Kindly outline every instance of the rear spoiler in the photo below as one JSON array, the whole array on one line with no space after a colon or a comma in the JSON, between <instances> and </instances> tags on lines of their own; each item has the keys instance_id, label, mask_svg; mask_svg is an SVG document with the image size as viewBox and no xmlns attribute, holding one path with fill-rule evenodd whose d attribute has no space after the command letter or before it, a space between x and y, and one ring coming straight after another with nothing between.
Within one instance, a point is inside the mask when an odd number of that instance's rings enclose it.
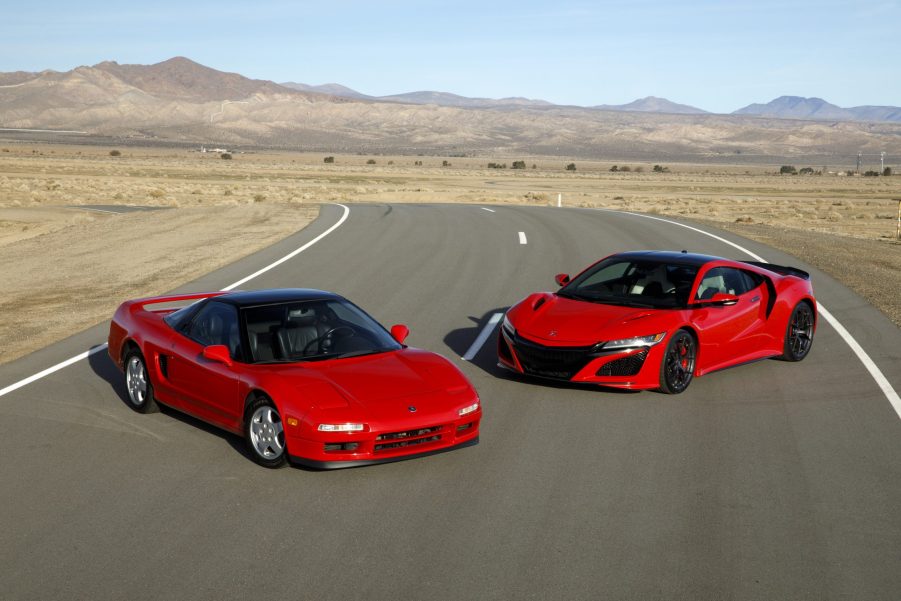
<instances>
[{"instance_id":1,"label":"rear spoiler","mask_svg":"<svg viewBox=\"0 0 901 601\"><path fill-rule=\"evenodd\" d=\"M125 303L132 312L139 310L149 310L145 307L149 305L187 301L194 301L213 297L226 294L223 290L219 292L211 292L153 297L132 300Z\"/></svg>"},{"instance_id":2,"label":"rear spoiler","mask_svg":"<svg viewBox=\"0 0 901 601\"><path fill-rule=\"evenodd\" d=\"M784 276L787 275L794 276L806 280L810 280L810 274L807 272L797 268L761 262L751 261L741 261L744 263L768 270Z\"/></svg>"}]
</instances>

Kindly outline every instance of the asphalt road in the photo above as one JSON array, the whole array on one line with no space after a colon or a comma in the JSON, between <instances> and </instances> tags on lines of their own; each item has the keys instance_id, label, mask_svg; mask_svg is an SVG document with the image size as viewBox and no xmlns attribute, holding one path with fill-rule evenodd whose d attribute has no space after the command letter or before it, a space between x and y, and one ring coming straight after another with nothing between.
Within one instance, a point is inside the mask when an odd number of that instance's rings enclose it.
<instances>
[{"instance_id":1,"label":"asphalt road","mask_svg":"<svg viewBox=\"0 0 901 601\"><path fill-rule=\"evenodd\" d=\"M272 471L258 467L244 454L240 440L170 410L144 417L127 407L122 379L103 351L0 398L0 598L7 599L561 599L901 599L901 419L849 347L832 328L822 322L811 355L799 365L767 360L696 379L686 393L673 397L652 392L618 393L517 380L495 368L494 335L470 363L460 360L489 318L533 290L554 290L553 274L576 271L605 254L628 249L678 249L745 258L737 249L692 230L633 215L576 209L434 205L351 205L347 222L299 255L241 287L318 287L345 294L387 325L403 321L413 330L407 343L441 353L458 363L479 389L485 412L480 445L437 456L357 469L318 472L294 468ZM901 391L901 330L856 295L815 269L762 245L723 234L771 261L811 270L818 297L859 341L895 388ZM193 291L223 288L297 248L337 222L343 209L327 205L318 220L291 238L180 289ZM0 368L1 388L106 340L105 323Z\"/></svg>"}]
</instances>

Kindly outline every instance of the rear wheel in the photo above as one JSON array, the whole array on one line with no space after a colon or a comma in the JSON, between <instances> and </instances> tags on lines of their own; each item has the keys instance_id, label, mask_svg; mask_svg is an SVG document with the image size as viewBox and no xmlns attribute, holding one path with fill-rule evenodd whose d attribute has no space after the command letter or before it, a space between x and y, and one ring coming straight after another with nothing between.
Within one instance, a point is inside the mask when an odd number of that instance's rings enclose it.
<instances>
[{"instance_id":1,"label":"rear wheel","mask_svg":"<svg viewBox=\"0 0 901 601\"><path fill-rule=\"evenodd\" d=\"M691 333L681 328L671 338L666 348L660 371L660 391L669 394L679 394L687 388L693 377L697 348L695 340Z\"/></svg>"},{"instance_id":2,"label":"rear wheel","mask_svg":"<svg viewBox=\"0 0 901 601\"><path fill-rule=\"evenodd\" d=\"M784 342L783 360L795 362L803 360L809 352L812 346L814 330L814 320L813 311L809 304L802 301L795 306L788 321Z\"/></svg>"},{"instance_id":3,"label":"rear wheel","mask_svg":"<svg viewBox=\"0 0 901 601\"><path fill-rule=\"evenodd\" d=\"M127 353L125 360L125 381L128 398L131 408L140 413L150 413L158 410L153 394L153 388L144 358L136 348Z\"/></svg>"},{"instance_id":4,"label":"rear wheel","mask_svg":"<svg viewBox=\"0 0 901 601\"><path fill-rule=\"evenodd\" d=\"M286 453L284 429L281 417L273 402L265 397L260 397L251 403L246 412L245 427L245 439L248 451L257 463L268 468L279 468L286 464Z\"/></svg>"}]
</instances>

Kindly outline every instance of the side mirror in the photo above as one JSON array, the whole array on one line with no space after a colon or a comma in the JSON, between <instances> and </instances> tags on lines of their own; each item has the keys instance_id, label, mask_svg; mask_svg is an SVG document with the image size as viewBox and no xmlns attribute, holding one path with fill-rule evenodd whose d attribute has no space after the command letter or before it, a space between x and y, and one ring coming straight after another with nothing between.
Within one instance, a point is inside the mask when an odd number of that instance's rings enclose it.
<instances>
[{"instance_id":1,"label":"side mirror","mask_svg":"<svg viewBox=\"0 0 901 601\"><path fill-rule=\"evenodd\" d=\"M400 324L396 324L391 327L390 332L391 335L398 343L403 344L405 340L409 334L410 330L406 325Z\"/></svg>"},{"instance_id":2,"label":"side mirror","mask_svg":"<svg viewBox=\"0 0 901 601\"><path fill-rule=\"evenodd\" d=\"M233 363L228 348L224 345L211 345L204 348L202 352L203 357L208 360L222 363L230 368Z\"/></svg>"},{"instance_id":3,"label":"side mirror","mask_svg":"<svg viewBox=\"0 0 901 601\"><path fill-rule=\"evenodd\" d=\"M555 282L561 287L570 282L570 276L564 273L560 273L555 276Z\"/></svg>"}]
</instances>

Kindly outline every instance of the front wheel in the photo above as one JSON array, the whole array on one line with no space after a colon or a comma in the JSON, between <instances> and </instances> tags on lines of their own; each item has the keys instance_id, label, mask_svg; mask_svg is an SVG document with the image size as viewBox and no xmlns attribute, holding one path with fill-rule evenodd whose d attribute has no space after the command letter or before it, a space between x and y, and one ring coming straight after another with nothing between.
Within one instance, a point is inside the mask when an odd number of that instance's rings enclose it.
<instances>
[{"instance_id":1,"label":"front wheel","mask_svg":"<svg viewBox=\"0 0 901 601\"><path fill-rule=\"evenodd\" d=\"M132 349L125 357L125 382L130 406L139 413L150 413L158 410L154 399L153 388L144 358L138 349Z\"/></svg>"},{"instance_id":2,"label":"front wheel","mask_svg":"<svg viewBox=\"0 0 901 601\"><path fill-rule=\"evenodd\" d=\"M278 411L273 402L264 396L253 401L247 409L245 423L245 440L248 451L257 463L268 468L279 468L286 464L285 434L282 420Z\"/></svg>"},{"instance_id":3,"label":"front wheel","mask_svg":"<svg viewBox=\"0 0 901 601\"><path fill-rule=\"evenodd\" d=\"M796 362L805 359L812 346L814 330L814 319L813 312L809 304L802 301L797 304L791 314L786 329L782 359L786 361Z\"/></svg>"},{"instance_id":4,"label":"front wheel","mask_svg":"<svg viewBox=\"0 0 901 601\"><path fill-rule=\"evenodd\" d=\"M697 346L694 338L687 330L681 329L673 334L666 348L660 371L660 391L669 394L679 394L687 388L693 377L697 350Z\"/></svg>"}]
</instances>

